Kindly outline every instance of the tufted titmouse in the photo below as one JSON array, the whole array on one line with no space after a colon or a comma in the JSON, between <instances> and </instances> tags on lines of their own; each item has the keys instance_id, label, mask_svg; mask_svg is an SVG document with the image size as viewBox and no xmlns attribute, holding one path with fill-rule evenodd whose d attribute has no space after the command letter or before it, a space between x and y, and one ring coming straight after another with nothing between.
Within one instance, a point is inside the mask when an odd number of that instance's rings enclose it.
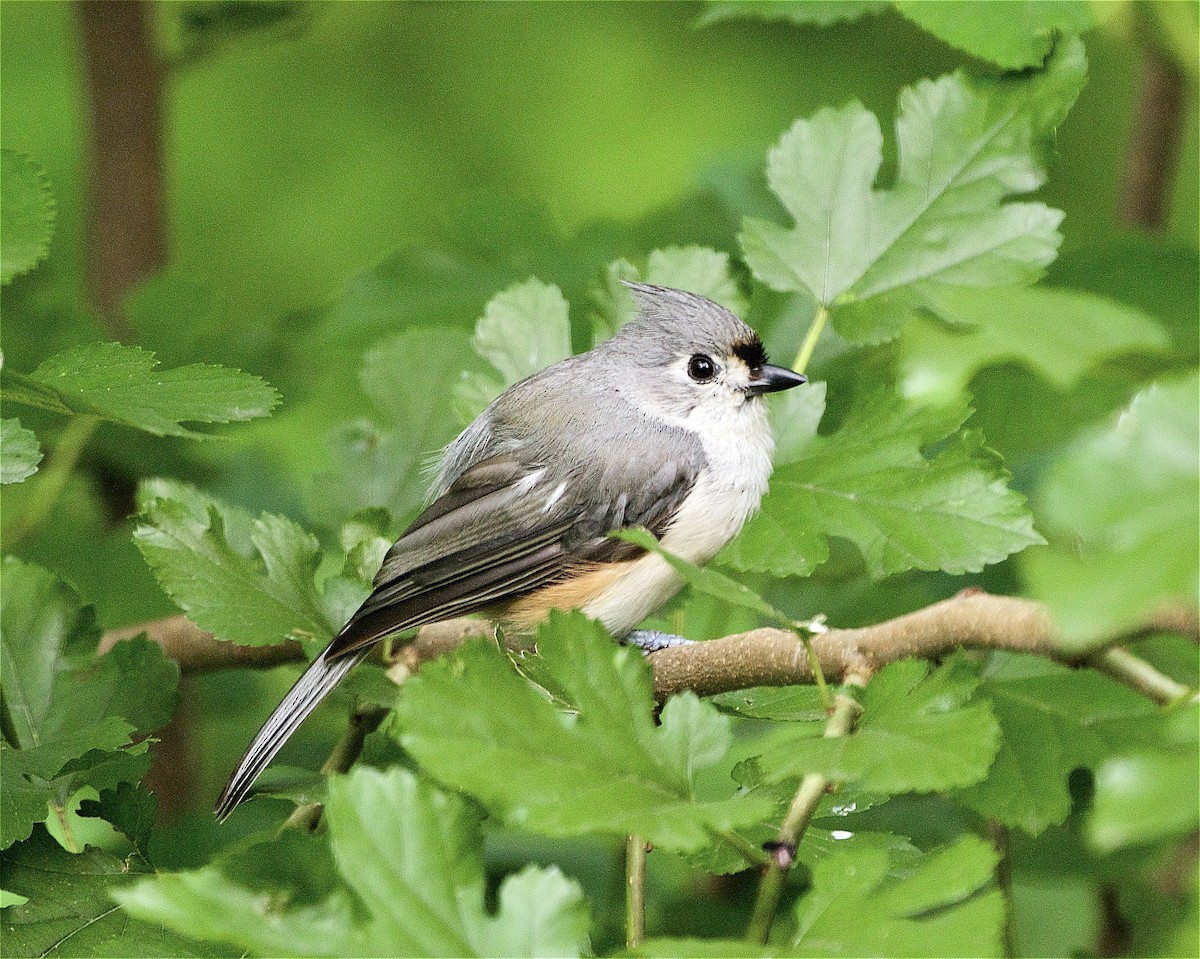
<instances>
[{"instance_id":1,"label":"tufted titmouse","mask_svg":"<svg viewBox=\"0 0 1200 959\"><path fill-rule=\"evenodd\" d=\"M433 500L390 549L374 582L374 591L278 705L250 745L217 802L216 815L224 820L302 721L382 637L433 622L483 611L511 632L530 633L551 609L580 609L614 633L650 650L663 643L661 635L630 632L681 587L682 579L660 556L608 535L614 530L641 525L658 536L665 550L702 565L732 539L760 503L772 468L773 441L761 395L806 383L804 376L769 363L758 335L731 312L703 297L659 286L629 284L640 314L606 342L517 383L492 402L447 448L435 483Z\"/></svg>"}]
</instances>

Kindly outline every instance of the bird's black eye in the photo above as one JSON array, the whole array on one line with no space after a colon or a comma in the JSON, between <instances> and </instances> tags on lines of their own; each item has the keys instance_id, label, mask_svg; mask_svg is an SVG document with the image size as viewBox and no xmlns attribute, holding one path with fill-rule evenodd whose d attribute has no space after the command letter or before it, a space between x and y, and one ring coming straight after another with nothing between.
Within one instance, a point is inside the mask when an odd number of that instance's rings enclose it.
<instances>
[{"instance_id":1,"label":"bird's black eye","mask_svg":"<svg viewBox=\"0 0 1200 959\"><path fill-rule=\"evenodd\" d=\"M688 374L694 380L702 383L711 381L716 376L717 368L713 360L705 354L695 354L690 359L688 365Z\"/></svg>"}]
</instances>

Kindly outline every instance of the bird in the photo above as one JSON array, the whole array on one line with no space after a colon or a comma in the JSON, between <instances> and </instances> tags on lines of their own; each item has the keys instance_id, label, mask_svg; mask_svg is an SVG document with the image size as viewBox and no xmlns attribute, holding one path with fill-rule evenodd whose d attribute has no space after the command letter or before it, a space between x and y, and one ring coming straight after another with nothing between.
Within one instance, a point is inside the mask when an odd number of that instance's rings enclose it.
<instances>
[{"instance_id":1,"label":"bird","mask_svg":"<svg viewBox=\"0 0 1200 959\"><path fill-rule=\"evenodd\" d=\"M482 612L510 634L531 634L552 610L580 609L619 639L649 652L684 639L635 627L679 590L684 581L662 556L610 534L639 526L656 535L663 550L700 566L713 558L757 509L768 486L774 443L762 396L806 383L804 375L770 363L759 335L733 312L701 295L652 284L628 283L637 314L609 339L514 384L493 401L444 451L428 504L386 554L367 599L300 677L256 734L219 797L214 812L223 821L246 796L256 779L306 717L382 639L430 623Z\"/></svg>"}]
</instances>

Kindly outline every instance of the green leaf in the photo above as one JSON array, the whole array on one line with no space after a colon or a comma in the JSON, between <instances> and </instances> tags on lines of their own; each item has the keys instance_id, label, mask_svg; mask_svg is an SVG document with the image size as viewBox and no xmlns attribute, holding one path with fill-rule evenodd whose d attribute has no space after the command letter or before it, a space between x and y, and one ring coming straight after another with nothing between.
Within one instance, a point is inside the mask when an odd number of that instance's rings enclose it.
<instances>
[{"instance_id":1,"label":"green leaf","mask_svg":"<svg viewBox=\"0 0 1200 959\"><path fill-rule=\"evenodd\" d=\"M658 248L649 254L643 271L624 259L610 263L605 272L603 285L592 289L592 298L600 310L593 318L594 338L597 342L610 336L637 314L637 307L632 295L622 281L640 281L683 290L703 296L725 307L741 317L750 305L739 288L730 266L728 254L700 246Z\"/></svg>"},{"instance_id":2,"label":"green leaf","mask_svg":"<svg viewBox=\"0 0 1200 959\"><path fill-rule=\"evenodd\" d=\"M794 730L785 727L771 741L771 749L755 760L764 781L778 782L813 772L820 772L835 781L851 783L861 789L889 795L905 792L933 792L976 783L984 777L999 748L999 730L988 704L973 699L975 680L961 662L954 659L930 673L930 664L916 660L903 660L885 667L871 680L862 696L862 715L852 735L825 739L816 723Z\"/></svg>"},{"instance_id":3,"label":"green leaf","mask_svg":"<svg viewBox=\"0 0 1200 959\"><path fill-rule=\"evenodd\" d=\"M1141 623L1160 606L1176 603L1195 608L1200 574L1200 478L1195 465L1200 459L1200 378L1196 374L1154 384L1137 394L1115 422L1086 432L1047 470L1035 497L1036 512L1053 540L1051 547L1026 555L1021 566L1033 594L1047 603L1068 649L1078 649L1106 636L1117 635Z\"/></svg>"},{"instance_id":4,"label":"green leaf","mask_svg":"<svg viewBox=\"0 0 1200 959\"><path fill-rule=\"evenodd\" d=\"M913 568L957 573L976 571L1032 544L1043 542L1033 527L1022 496L1007 487L1007 475L975 431L957 431L971 411L961 402L942 408L913 409L898 402L889 392L880 389L856 404L836 433L802 442L799 435L788 439L788 460L778 465L761 509L721 557L739 569L764 571L779 575L806 575L829 557L829 537L844 537L859 546L871 576L881 577ZM937 444L937 453L927 456L923 451ZM812 429L812 417L807 418L802 430Z\"/></svg>"},{"instance_id":5,"label":"green leaf","mask_svg":"<svg viewBox=\"0 0 1200 959\"><path fill-rule=\"evenodd\" d=\"M344 424L329 438L335 469L316 478L309 501L310 515L334 524L363 509L383 507L398 519L412 516L424 503L429 487L427 471L430 462L459 431L460 422L450 403L431 403L431 397L444 396L464 381L471 358L468 337L461 331L450 329L408 330L377 345L366 355L359 377L363 389L379 412L378 421L357 420Z\"/></svg>"},{"instance_id":6,"label":"green leaf","mask_svg":"<svg viewBox=\"0 0 1200 959\"><path fill-rule=\"evenodd\" d=\"M21 425L18 419L0 419L0 484L5 484L23 481L35 472L43 456L35 434Z\"/></svg>"},{"instance_id":7,"label":"green leaf","mask_svg":"<svg viewBox=\"0 0 1200 959\"><path fill-rule=\"evenodd\" d=\"M138 489L139 521L134 533L135 542L163 589L196 625L223 640L243 645L270 645L294 637L313 649L326 645L338 627L315 580L321 556L316 538L291 521L278 515L264 514L257 519L222 504L186 484L165 480L148 480ZM369 590L369 583L361 583L357 594L347 602L361 601Z\"/></svg>"},{"instance_id":8,"label":"green leaf","mask_svg":"<svg viewBox=\"0 0 1200 959\"><path fill-rule=\"evenodd\" d=\"M984 957L1002 955L1001 936L1005 908L1001 891L990 888L997 856L985 842L973 836L965 836L952 845L914 860L906 854L897 859L878 849L852 849L817 863L813 868L812 887L796 906L796 929L790 944L796 954L808 956L868 955L910 957L957 955Z\"/></svg>"},{"instance_id":9,"label":"green leaf","mask_svg":"<svg viewBox=\"0 0 1200 959\"><path fill-rule=\"evenodd\" d=\"M330 895L313 905L289 908L285 898L242 887L214 867L147 880L114 894L128 913L148 921L157 921L194 938L229 943L259 955L580 956L587 947L588 912L580 889L557 870L529 867L500 884L498 913L489 917L484 908L485 883L479 818L460 798L438 791L401 768L385 772L362 768L331 781L327 810L333 854L340 880Z\"/></svg>"},{"instance_id":10,"label":"green leaf","mask_svg":"<svg viewBox=\"0 0 1200 959\"><path fill-rule=\"evenodd\" d=\"M727 719L688 693L668 701L657 728L651 718L654 705L649 668L637 650L614 645L601 626L579 615L554 614L537 635L538 655L521 658L520 665L538 685L533 687L515 672L494 643L470 642L454 657L429 664L403 686L396 708L395 733L404 747L438 780L473 795L499 820L544 834L562 835L601 832L617 836L635 832L663 848L690 850L710 842L710 830L726 830L760 819L770 804L752 797L700 801L693 792L694 772L717 763L731 743Z\"/></svg>"},{"instance_id":11,"label":"green leaf","mask_svg":"<svg viewBox=\"0 0 1200 959\"><path fill-rule=\"evenodd\" d=\"M32 269L47 256L56 213L55 201L45 170L21 152L3 148L0 152L0 285L6 285L16 276Z\"/></svg>"},{"instance_id":12,"label":"green leaf","mask_svg":"<svg viewBox=\"0 0 1200 959\"><path fill-rule=\"evenodd\" d=\"M895 0L895 6L903 16L946 43L980 59L1009 70L1041 66L1060 35L1074 35L1090 29L1096 21L1090 4L1081 0L978 0L968 4L943 0L939 2Z\"/></svg>"},{"instance_id":13,"label":"green leaf","mask_svg":"<svg viewBox=\"0 0 1200 959\"><path fill-rule=\"evenodd\" d=\"M943 291L930 307L938 317L917 316L905 329L899 348L900 392L908 398L924 402L947 402L962 395L973 376L986 366L1015 361L1024 364L1063 391L1075 385L1086 372L1102 360L1134 352L1159 352L1168 348L1171 340L1162 325L1142 311L1093 294L1063 289L1017 288Z\"/></svg>"},{"instance_id":14,"label":"green leaf","mask_svg":"<svg viewBox=\"0 0 1200 959\"><path fill-rule=\"evenodd\" d=\"M978 691L980 698L989 702L1002 732L999 751L986 779L959 792L955 798L980 814L1033 835L1065 821L1072 805L1067 779L1074 768L1094 768L1111 752L1109 727L1117 721L1145 719L1156 712L1149 700L1093 670L1074 670L1034 657L997 655L984 673Z\"/></svg>"},{"instance_id":15,"label":"green leaf","mask_svg":"<svg viewBox=\"0 0 1200 959\"><path fill-rule=\"evenodd\" d=\"M788 687L755 687L723 693L712 697L710 701L726 712L752 719L764 719L787 722L802 721L824 721L827 717L827 711L822 701L819 689L815 686L792 686Z\"/></svg>"},{"instance_id":16,"label":"green leaf","mask_svg":"<svg viewBox=\"0 0 1200 959\"><path fill-rule=\"evenodd\" d=\"M145 785L126 781L99 792L98 799L85 799L80 804L79 815L86 818L100 818L110 823L128 838L136 850L144 856L150 840L150 834L155 822L157 810L156 798Z\"/></svg>"},{"instance_id":17,"label":"green leaf","mask_svg":"<svg viewBox=\"0 0 1200 959\"><path fill-rule=\"evenodd\" d=\"M1043 72L1022 78L972 79L960 72L902 90L896 127L900 153L895 184L885 191L875 187L882 159L882 135L877 118L856 102L840 109L826 108L794 125L770 153L767 174L770 185L796 223L791 230L763 220L747 219L740 237L746 259L756 277L777 291L805 291L816 303L830 309L834 326L842 335L859 342L877 342L896 332L899 318L946 286L991 287L1034 282L1057 253L1061 213L1036 202L1005 202L1007 197L1032 191L1044 182L1045 155L1054 130L1077 96L1087 72L1081 43L1071 40L1056 51Z\"/></svg>"},{"instance_id":18,"label":"green leaf","mask_svg":"<svg viewBox=\"0 0 1200 959\"><path fill-rule=\"evenodd\" d=\"M559 288L532 278L508 288L492 298L476 325L473 343L476 352L493 366L500 376L472 372L465 375L456 388L455 400L464 419L472 418L506 388L571 355L569 308Z\"/></svg>"},{"instance_id":19,"label":"green leaf","mask_svg":"<svg viewBox=\"0 0 1200 959\"><path fill-rule=\"evenodd\" d=\"M42 362L32 374L0 373L3 398L59 412L93 415L159 435L198 437L208 435L185 428L183 422L222 423L248 420L268 414L280 400L277 392L259 377L215 365L195 364L161 371L152 352L115 343L97 343L65 350Z\"/></svg>"},{"instance_id":20,"label":"green leaf","mask_svg":"<svg viewBox=\"0 0 1200 959\"><path fill-rule=\"evenodd\" d=\"M6 850L0 864L0 885L28 899L26 903L5 908L3 916L5 954L10 956L83 957L122 956L195 957L230 955L228 951L217 949L180 937L155 921L145 922L130 917L115 905L110 895L152 871L137 853L124 858L90 846L78 855L66 852L41 828L30 839Z\"/></svg>"},{"instance_id":21,"label":"green leaf","mask_svg":"<svg viewBox=\"0 0 1200 959\"><path fill-rule=\"evenodd\" d=\"M1200 735L1200 708L1193 702L1167 716L1157 743L1147 748L1122 751L1106 760L1096 768L1094 798L1086 829L1089 843L1102 854L1131 846L1194 833L1200 823L1200 814L1195 803L1181 800L1200 794Z\"/></svg>"},{"instance_id":22,"label":"green leaf","mask_svg":"<svg viewBox=\"0 0 1200 959\"><path fill-rule=\"evenodd\" d=\"M119 643L101 658L94 655L98 631L76 595L48 571L6 556L0 576L0 654L3 666L2 695L7 724L0 775L4 786L0 798L0 849L27 838L36 823L46 821L49 802L62 806L73 793L87 784L101 790L139 779L149 766L148 742L131 743L131 736L142 736L165 725L174 711L179 670L157 645L140 638Z\"/></svg>"}]
</instances>

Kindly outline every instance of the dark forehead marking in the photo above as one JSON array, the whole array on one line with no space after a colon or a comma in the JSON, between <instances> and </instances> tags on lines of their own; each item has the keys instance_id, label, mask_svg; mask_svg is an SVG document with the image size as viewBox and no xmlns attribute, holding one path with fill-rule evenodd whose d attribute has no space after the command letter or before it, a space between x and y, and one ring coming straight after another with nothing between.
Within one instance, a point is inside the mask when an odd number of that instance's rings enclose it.
<instances>
[{"instance_id":1,"label":"dark forehead marking","mask_svg":"<svg viewBox=\"0 0 1200 959\"><path fill-rule=\"evenodd\" d=\"M751 339L738 341L732 347L733 354L743 361L750 368L757 368L766 364L768 360L766 352L760 339L756 336Z\"/></svg>"}]
</instances>

